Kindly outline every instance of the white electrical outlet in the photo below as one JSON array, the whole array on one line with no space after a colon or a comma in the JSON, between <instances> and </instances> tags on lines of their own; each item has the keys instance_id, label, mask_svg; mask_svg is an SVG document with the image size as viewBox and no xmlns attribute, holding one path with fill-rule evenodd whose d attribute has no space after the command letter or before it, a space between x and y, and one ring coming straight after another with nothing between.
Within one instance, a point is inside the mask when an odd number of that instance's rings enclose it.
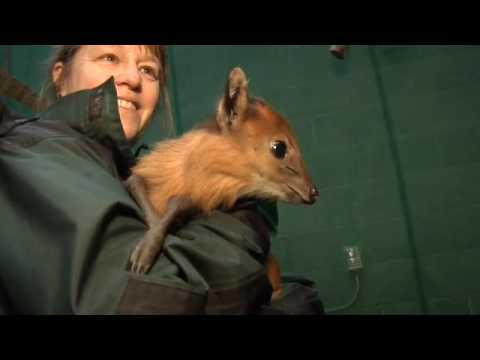
<instances>
[{"instance_id":1,"label":"white electrical outlet","mask_svg":"<svg viewBox=\"0 0 480 360\"><path fill-rule=\"evenodd\" d=\"M346 253L347 257L348 267L349 270L354 271L362 269L363 267L360 250L359 246L346 246L344 249Z\"/></svg>"}]
</instances>

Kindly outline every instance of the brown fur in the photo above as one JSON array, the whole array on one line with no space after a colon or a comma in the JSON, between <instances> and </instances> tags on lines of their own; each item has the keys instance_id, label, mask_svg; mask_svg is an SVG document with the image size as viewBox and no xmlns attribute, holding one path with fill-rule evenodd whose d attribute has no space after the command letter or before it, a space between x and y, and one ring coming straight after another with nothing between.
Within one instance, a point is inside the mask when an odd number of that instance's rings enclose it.
<instances>
[{"instance_id":1,"label":"brown fur","mask_svg":"<svg viewBox=\"0 0 480 360\"><path fill-rule=\"evenodd\" d=\"M176 195L181 195L190 197L193 203L200 211L207 213L219 207L227 208L232 207L239 197L252 193L252 176L251 166L245 157L240 147L227 136L204 129L197 129L176 140L170 140L159 144L152 153L144 157L137 166L133 168L133 172L144 179L153 205L160 215L164 213L168 199Z\"/></svg>"},{"instance_id":2,"label":"brown fur","mask_svg":"<svg viewBox=\"0 0 480 360\"><path fill-rule=\"evenodd\" d=\"M157 213L161 216L165 214L169 200L176 196L189 199L196 210L206 214L217 208L231 208L239 198L246 197L266 198L273 200L282 200L292 203L311 203L315 202L317 192L306 169L297 140L287 121L270 107L261 99L248 97L246 79L241 69L235 69L231 73L224 98L220 101L215 119L193 129L177 139L161 142L132 169L133 173L143 179L149 200ZM267 272L276 295L281 294L281 277L278 262L271 256L266 263ZM272 152L272 144L280 141L287 143L288 153L283 159L276 158Z\"/></svg>"}]
</instances>

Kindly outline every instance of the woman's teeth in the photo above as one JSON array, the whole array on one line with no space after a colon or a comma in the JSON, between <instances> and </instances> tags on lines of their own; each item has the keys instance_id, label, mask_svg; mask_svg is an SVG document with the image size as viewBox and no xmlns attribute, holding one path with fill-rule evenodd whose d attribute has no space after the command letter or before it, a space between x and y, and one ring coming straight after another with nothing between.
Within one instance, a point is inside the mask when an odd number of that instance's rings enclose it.
<instances>
[{"instance_id":1,"label":"woman's teeth","mask_svg":"<svg viewBox=\"0 0 480 360\"><path fill-rule=\"evenodd\" d=\"M135 104L129 101L121 99L118 99L118 103L119 107L136 110L136 108Z\"/></svg>"}]
</instances>

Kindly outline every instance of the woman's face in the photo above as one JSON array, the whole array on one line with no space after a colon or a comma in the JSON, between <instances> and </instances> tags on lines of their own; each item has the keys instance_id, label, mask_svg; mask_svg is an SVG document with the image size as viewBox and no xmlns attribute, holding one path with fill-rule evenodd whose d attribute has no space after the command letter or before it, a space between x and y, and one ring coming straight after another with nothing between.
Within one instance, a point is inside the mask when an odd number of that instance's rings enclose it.
<instances>
[{"instance_id":1,"label":"woman's face","mask_svg":"<svg viewBox=\"0 0 480 360\"><path fill-rule=\"evenodd\" d=\"M120 117L127 140L131 141L139 135L146 127L151 119L160 96L159 74L162 70L159 60L144 46L140 45L83 45L76 53L67 72L64 64L60 62L55 64L52 75L60 95L64 96L77 91L95 88L112 76L114 77L117 92Z\"/></svg>"}]
</instances>

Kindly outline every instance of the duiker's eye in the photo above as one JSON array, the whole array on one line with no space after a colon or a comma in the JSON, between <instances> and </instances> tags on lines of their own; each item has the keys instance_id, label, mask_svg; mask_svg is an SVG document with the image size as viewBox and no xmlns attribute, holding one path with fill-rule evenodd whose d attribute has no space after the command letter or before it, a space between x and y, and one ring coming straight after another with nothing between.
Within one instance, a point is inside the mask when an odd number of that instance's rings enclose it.
<instances>
[{"instance_id":1,"label":"duiker's eye","mask_svg":"<svg viewBox=\"0 0 480 360\"><path fill-rule=\"evenodd\" d=\"M281 141L273 141L271 145L271 150L275 157L279 159L283 159L285 157L287 150L287 146L285 142Z\"/></svg>"}]
</instances>

